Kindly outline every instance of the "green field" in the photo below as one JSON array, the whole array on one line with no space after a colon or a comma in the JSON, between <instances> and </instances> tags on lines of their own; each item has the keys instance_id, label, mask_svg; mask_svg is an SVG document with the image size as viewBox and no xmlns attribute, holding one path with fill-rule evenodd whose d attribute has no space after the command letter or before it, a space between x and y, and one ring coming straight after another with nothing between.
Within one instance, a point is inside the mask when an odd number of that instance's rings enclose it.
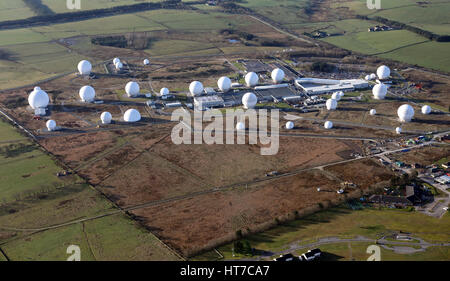
<instances>
[{"instance_id":1,"label":"green field","mask_svg":"<svg viewBox=\"0 0 450 281\"><path fill-rule=\"evenodd\" d=\"M367 209L356 211L347 208L337 207L311 215L304 218L283 224L259 234L251 235L245 238L249 241L252 247L258 250L276 252L284 250L292 243L298 243L299 245L311 243L322 237L332 237L351 238L359 235L373 239L380 238L380 234L392 231L400 231L410 232L428 242L448 242L450 238L450 215L446 214L443 218L438 219L419 213L400 210L383 210ZM232 258L232 244L230 244L217 248L225 257L225 259ZM200 255L197 259L204 259ZM208 256L214 256L210 252Z\"/></svg>"},{"instance_id":2,"label":"green field","mask_svg":"<svg viewBox=\"0 0 450 281\"><path fill-rule=\"evenodd\" d=\"M25 5L23 1L15 0L2 0L0 3L0 21L14 20L27 18L31 17L36 15Z\"/></svg>"},{"instance_id":3,"label":"green field","mask_svg":"<svg viewBox=\"0 0 450 281\"><path fill-rule=\"evenodd\" d=\"M79 246L81 250L81 261L104 260L179 260L178 256L171 251L165 246L154 236L144 229L136 226L134 222L127 217L122 215L115 215L108 217L94 220L34 234L23 238L14 240L2 245L2 249L11 260L17 260L62 261L66 260L69 256L66 252L68 246L73 245Z\"/></svg>"}]
</instances>

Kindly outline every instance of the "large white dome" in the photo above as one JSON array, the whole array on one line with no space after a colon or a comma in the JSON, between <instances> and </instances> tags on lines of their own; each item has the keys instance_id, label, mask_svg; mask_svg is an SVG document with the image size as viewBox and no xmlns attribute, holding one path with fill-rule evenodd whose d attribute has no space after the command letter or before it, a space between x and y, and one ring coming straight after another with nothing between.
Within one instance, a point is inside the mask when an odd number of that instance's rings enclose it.
<instances>
[{"instance_id":1,"label":"large white dome","mask_svg":"<svg viewBox=\"0 0 450 281\"><path fill-rule=\"evenodd\" d=\"M410 122L414 116L414 110L412 106L408 104L403 104L405 105L402 105L398 108L397 113L400 121L403 122Z\"/></svg>"},{"instance_id":2,"label":"large white dome","mask_svg":"<svg viewBox=\"0 0 450 281\"><path fill-rule=\"evenodd\" d=\"M160 91L160 96L166 96L170 94L170 92L168 88L161 88Z\"/></svg>"},{"instance_id":3,"label":"large white dome","mask_svg":"<svg viewBox=\"0 0 450 281\"><path fill-rule=\"evenodd\" d=\"M285 77L285 74L283 70L279 68L277 68L273 70L271 74L271 77L274 83L278 83L282 82Z\"/></svg>"},{"instance_id":4,"label":"large white dome","mask_svg":"<svg viewBox=\"0 0 450 281\"><path fill-rule=\"evenodd\" d=\"M254 72L250 72L246 74L245 78L245 82L248 87L253 87L257 85L259 81L259 79L258 75Z\"/></svg>"},{"instance_id":5,"label":"large white dome","mask_svg":"<svg viewBox=\"0 0 450 281\"><path fill-rule=\"evenodd\" d=\"M192 81L189 87L189 90L192 96L196 96L201 95L204 89L203 84L201 82L197 81Z\"/></svg>"},{"instance_id":6,"label":"large white dome","mask_svg":"<svg viewBox=\"0 0 450 281\"><path fill-rule=\"evenodd\" d=\"M107 112L103 112L100 117L101 120L103 124L110 124L112 120L112 116L111 113Z\"/></svg>"},{"instance_id":7,"label":"large white dome","mask_svg":"<svg viewBox=\"0 0 450 281\"><path fill-rule=\"evenodd\" d=\"M257 98L255 94L250 92L248 93L246 93L242 98L242 103L244 107L245 108L247 109L254 108L257 103Z\"/></svg>"},{"instance_id":8,"label":"large white dome","mask_svg":"<svg viewBox=\"0 0 450 281\"><path fill-rule=\"evenodd\" d=\"M129 81L131 82L128 82L125 88L126 94L130 97L135 97L139 95L140 91L140 87L138 83L133 81Z\"/></svg>"},{"instance_id":9,"label":"large white dome","mask_svg":"<svg viewBox=\"0 0 450 281\"><path fill-rule=\"evenodd\" d=\"M126 111L124 115L124 121L127 122L137 122L141 120L141 116L139 112L135 109L130 109Z\"/></svg>"},{"instance_id":10,"label":"large white dome","mask_svg":"<svg viewBox=\"0 0 450 281\"><path fill-rule=\"evenodd\" d=\"M380 84L376 84L373 88L372 91L374 98L380 100L384 99L387 93L387 86L385 84L381 83Z\"/></svg>"},{"instance_id":11,"label":"large white dome","mask_svg":"<svg viewBox=\"0 0 450 281\"><path fill-rule=\"evenodd\" d=\"M78 66L78 70L81 75L88 75L90 74L92 70L92 66L90 62L86 60L83 60L79 62Z\"/></svg>"},{"instance_id":12,"label":"large white dome","mask_svg":"<svg viewBox=\"0 0 450 281\"><path fill-rule=\"evenodd\" d=\"M225 76L223 77L221 77L218 81L218 87L222 92L226 92L230 90L231 86L231 79Z\"/></svg>"},{"instance_id":13,"label":"large white dome","mask_svg":"<svg viewBox=\"0 0 450 281\"><path fill-rule=\"evenodd\" d=\"M331 121L326 121L324 124L324 128L326 129L330 129L333 128L333 122Z\"/></svg>"},{"instance_id":14,"label":"large white dome","mask_svg":"<svg viewBox=\"0 0 450 281\"><path fill-rule=\"evenodd\" d=\"M288 121L285 126L286 128L286 129L290 130L294 128L294 122L290 121Z\"/></svg>"},{"instance_id":15,"label":"large white dome","mask_svg":"<svg viewBox=\"0 0 450 281\"><path fill-rule=\"evenodd\" d=\"M390 71L389 67L388 67L384 65L380 66L377 70L377 75L379 79L387 79L390 75Z\"/></svg>"},{"instance_id":16,"label":"large white dome","mask_svg":"<svg viewBox=\"0 0 450 281\"><path fill-rule=\"evenodd\" d=\"M47 93L39 88L40 87L36 87L30 94L28 98L29 105L34 109L41 108L45 108L48 106L49 102L49 97Z\"/></svg>"},{"instance_id":17,"label":"large white dome","mask_svg":"<svg viewBox=\"0 0 450 281\"><path fill-rule=\"evenodd\" d=\"M79 94L79 95L82 101L87 102L93 102L95 97L95 91L93 87L89 86L84 86L80 89Z\"/></svg>"},{"instance_id":18,"label":"large white dome","mask_svg":"<svg viewBox=\"0 0 450 281\"><path fill-rule=\"evenodd\" d=\"M326 106L327 110L335 110L337 107L337 101L334 99L328 99L326 102Z\"/></svg>"},{"instance_id":19,"label":"large white dome","mask_svg":"<svg viewBox=\"0 0 450 281\"><path fill-rule=\"evenodd\" d=\"M422 114L423 114L427 115L431 113L432 110L430 106L429 105L426 105L422 106L421 110Z\"/></svg>"},{"instance_id":20,"label":"large white dome","mask_svg":"<svg viewBox=\"0 0 450 281\"><path fill-rule=\"evenodd\" d=\"M46 126L48 130L49 131L54 131L56 128L56 122L53 120L49 120L46 122Z\"/></svg>"}]
</instances>

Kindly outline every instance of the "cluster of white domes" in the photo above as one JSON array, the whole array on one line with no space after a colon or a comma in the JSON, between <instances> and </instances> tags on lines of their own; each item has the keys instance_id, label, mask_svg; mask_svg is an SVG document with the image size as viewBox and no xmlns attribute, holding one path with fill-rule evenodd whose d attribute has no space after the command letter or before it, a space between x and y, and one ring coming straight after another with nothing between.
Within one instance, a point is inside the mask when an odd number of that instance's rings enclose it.
<instances>
[{"instance_id":1,"label":"cluster of white domes","mask_svg":"<svg viewBox=\"0 0 450 281\"><path fill-rule=\"evenodd\" d=\"M137 97L139 95L140 91L140 87L138 83L133 81L131 81L127 83L125 89L126 93L128 96L129 97Z\"/></svg>"},{"instance_id":2,"label":"cluster of white domes","mask_svg":"<svg viewBox=\"0 0 450 281\"><path fill-rule=\"evenodd\" d=\"M218 87L223 93L228 92L231 88L231 79L225 76L219 79L217 85L218 83Z\"/></svg>"},{"instance_id":3,"label":"cluster of white domes","mask_svg":"<svg viewBox=\"0 0 450 281\"><path fill-rule=\"evenodd\" d=\"M189 87L189 90L192 96L197 96L202 94L204 89L203 84L201 82L197 81L192 81Z\"/></svg>"},{"instance_id":4,"label":"cluster of white domes","mask_svg":"<svg viewBox=\"0 0 450 281\"><path fill-rule=\"evenodd\" d=\"M79 95L82 101L87 102L93 102L95 98L95 93L96 95L94 88L90 86L84 86L80 89L79 94Z\"/></svg>"},{"instance_id":5,"label":"cluster of white domes","mask_svg":"<svg viewBox=\"0 0 450 281\"><path fill-rule=\"evenodd\" d=\"M248 87L253 87L257 85L259 81L259 76L254 72L250 72L246 74L245 78L245 82Z\"/></svg>"},{"instance_id":6,"label":"cluster of white domes","mask_svg":"<svg viewBox=\"0 0 450 281\"><path fill-rule=\"evenodd\" d=\"M92 69L92 65L89 61L85 60L83 60L79 62L78 66L78 70L81 75L89 75L91 73Z\"/></svg>"},{"instance_id":7,"label":"cluster of white domes","mask_svg":"<svg viewBox=\"0 0 450 281\"><path fill-rule=\"evenodd\" d=\"M383 83L378 83L380 84L376 84L373 88L372 91L374 98L380 100L384 99L387 93L387 86Z\"/></svg>"},{"instance_id":8,"label":"cluster of white domes","mask_svg":"<svg viewBox=\"0 0 450 281\"><path fill-rule=\"evenodd\" d=\"M333 99L328 99L326 102L326 106L327 110L334 110L336 109L338 104L337 105L337 100Z\"/></svg>"},{"instance_id":9,"label":"cluster of white domes","mask_svg":"<svg viewBox=\"0 0 450 281\"><path fill-rule=\"evenodd\" d=\"M397 113L400 121L403 122L410 122L414 116L414 110L412 106L408 104L403 104L405 105L402 105L398 108Z\"/></svg>"},{"instance_id":10,"label":"cluster of white domes","mask_svg":"<svg viewBox=\"0 0 450 281\"><path fill-rule=\"evenodd\" d=\"M255 94L250 92L249 92L245 94L244 95L242 98L242 103L245 109L249 109L254 108L257 103L258 100Z\"/></svg>"},{"instance_id":11,"label":"cluster of white domes","mask_svg":"<svg viewBox=\"0 0 450 281\"><path fill-rule=\"evenodd\" d=\"M33 91L30 94L28 98L28 100L30 107L34 109L41 108L46 108L48 105L50 100L48 94L39 87L35 87Z\"/></svg>"}]
</instances>

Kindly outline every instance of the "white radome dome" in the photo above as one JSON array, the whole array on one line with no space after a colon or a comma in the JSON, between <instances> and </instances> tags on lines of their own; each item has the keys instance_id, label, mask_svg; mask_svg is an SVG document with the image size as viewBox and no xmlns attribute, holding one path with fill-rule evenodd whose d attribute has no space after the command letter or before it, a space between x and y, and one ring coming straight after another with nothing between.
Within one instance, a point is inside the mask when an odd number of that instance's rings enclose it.
<instances>
[{"instance_id":1,"label":"white radome dome","mask_svg":"<svg viewBox=\"0 0 450 281\"><path fill-rule=\"evenodd\" d=\"M369 112L369 114L373 116L374 115L376 115L377 111L376 113L376 109L371 109Z\"/></svg>"},{"instance_id":2,"label":"white radome dome","mask_svg":"<svg viewBox=\"0 0 450 281\"><path fill-rule=\"evenodd\" d=\"M47 93L39 88L39 87L36 87L30 94L28 98L29 105L34 109L41 108L45 108L48 106L50 99L49 101L49 97Z\"/></svg>"},{"instance_id":3,"label":"white radome dome","mask_svg":"<svg viewBox=\"0 0 450 281\"><path fill-rule=\"evenodd\" d=\"M143 62L144 65L149 65L150 63L151 62L147 59L146 58Z\"/></svg>"},{"instance_id":4,"label":"white radome dome","mask_svg":"<svg viewBox=\"0 0 450 281\"><path fill-rule=\"evenodd\" d=\"M189 90L192 96L196 96L201 95L204 89L203 84L201 82L197 81L194 81L190 84L189 89Z\"/></svg>"},{"instance_id":5,"label":"white radome dome","mask_svg":"<svg viewBox=\"0 0 450 281\"><path fill-rule=\"evenodd\" d=\"M123 63L119 61L119 62L115 64L115 68L118 70L122 69L123 67Z\"/></svg>"},{"instance_id":6,"label":"white radome dome","mask_svg":"<svg viewBox=\"0 0 450 281\"><path fill-rule=\"evenodd\" d=\"M390 75L390 71L389 67L388 67L384 65L380 66L377 70L377 75L379 79L385 79L389 77Z\"/></svg>"},{"instance_id":7,"label":"white radome dome","mask_svg":"<svg viewBox=\"0 0 450 281\"><path fill-rule=\"evenodd\" d=\"M236 130L241 131L245 130L245 124L242 122L238 122L236 126Z\"/></svg>"},{"instance_id":8,"label":"white radome dome","mask_svg":"<svg viewBox=\"0 0 450 281\"><path fill-rule=\"evenodd\" d=\"M257 85L259 81L259 76L254 72L250 72L246 74L245 78L245 82L248 87L253 87Z\"/></svg>"},{"instance_id":9,"label":"white radome dome","mask_svg":"<svg viewBox=\"0 0 450 281\"><path fill-rule=\"evenodd\" d=\"M373 88L372 91L374 98L380 100L384 99L387 93L387 86L385 84L381 83L380 84L376 84Z\"/></svg>"},{"instance_id":10,"label":"white radome dome","mask_svg":"<svg viewBox=\"0 0 450 281\"><path fill-rule=\"evenodd\" d=\"M92 69L92 65L89 61L85 60L83 60L79 62L78 66L78 70L81 75L89 75L91 73Z\"/></svg>"},{"instance_id":11,"label":"white radome dome","mask_svg":"<svg viewBox=\"0 0 450 281\"><path fill-rule=\"evenodd\" d=\"M277 68L273 70L271 74L271 79L272 77L273 82L278 84L278 83L282 82L285 77L285 74L283 70L279 68Z\"/></svg>"},{"instance_id":12,"label":"white radome dome","mask_svg":"<svg viewBox=\"0 0 450 281\"><path fill-rule=\"evenodd\" d=\"M138 83L133 81L129 81L131 82L128 82L125 88L126 93L128 96L129 97L135 97L139 95L140 91L140 87Z\"/></svg>"},{"instance_id":13,"label":"white radome dome","mask_svg":"<svg viewBox=\"0 0 450 281\"><path fill-rule=\"evenodd\" d=\"M403 122L410 122L414 116L414 110L412 106L408 104L403 104L405 105L402 105L398 108L397 113L400 121Z\"/></svg>"},{"instance_id":14,"label":"white radome dome","mask_svg":"<svg viewBox=\"0 0 450 281\"><path fill-rule=\"evenodd\" d=\"M42 89L41 88L37 86L35 88L34 86L34 91L38 91Z\"/></svg>"},{"instance_id":15,"label":"white radome dome","mask_svg":"<svg viewBox=\"0 0 450 281\"><path fill-rule=\"evenodd\" d=\"M334 99L328 99L326 102L326 106L327 110L335 110L337 107L337 101Z\"/></svg>"},{"instance_id":16,"label":"white radome dome","mask_svg":"<svg viewBox=\"0 0 450 281\"><path fill-rule=\"evenodd\" d=\"M285 126L286 128L286 129L290 130L294 128L294 122L290 121L288 121Z\"/></svg>"},{"instance_id":17,"label":"white radome dome","mask_svg":"<svg viewBox=\"0 0 450 281\"><path fill-rule=\"evenodd\" d=\"M141 120L141 116L139 112L135 109L130 109L125 112L124 117L123 117L125 122L137 122Z\"/></svg>"},{"instance_id":18,"label":"white radome dome","mask_svg":"<svg viewBox=\"0 0 450 281\"><path fill-rule=\"evenodd\" d=\"M225 76L223 77L221 77L218 81L218 87L222 92L226 92L230 90L231 86L231 79Z\"/></svg>"},{"instance_id":19,"label":"white radome dome","mask_svg":"<svg viewBox=\"0 0 450 281\"><path fill-rule=\"evenodd\" d=\"M341 98L345 96L345 93L342 91L340 91L338 92Z\"/></svg>"},{"instance_id":20,"label":"white radome dome","mask_svg":"<svg viewBox=\"0 0 450 281\"><path fill-rule=\"evenodd\" d=\"M400 127L396 127L395 131L396 131L397 134L401 134L402 130L402 128Z\"/></svg>"},{"instance_id":21,"label":"white radome dome","mask_svg":"<svg viewBox=\"0 0 450 281\"><path fill-rule=\"evenodd\" d=\"M377 77L378 76L374 73L373 73L369 75L370 80L375 80Z\"/></svg>"},{"instance_id":22,"label":"white radome dome","mask_svg":"<svg viewBox=\"0 0 450 281\"><path fill-rule=\"evenodd\" d=\"M94 88L90 86L83 86L79 91L79 95L82 101L87 102L93 102L96 94Z\"/></svg>"},{"instance_id":23,"label":"white radome dome","mask_svg":"<svg viewBox=\"0 0 450 281\"><path fill-rule=\"evenodd\" d=\"M326 121L324 124L324 128L327 129L332 129L333 127L333 122L331 121Z\"/></svg>"},{"instance_id":24,"label":"white radome dome","mask_svg":"<svg viewBox=\"0 0 450 281\"><path fill-rule=\"evenodd\" d=\"M116 57L116 58L113 59L113 64L115 65L120 62L122 61L120 59Z\"/></svg>"},{"instance_id":25,"label":"white radome dome","mask_svg":"<svg viewBox=\"0 0 450 281\"><path fill-rule=\"evenodd\" d=\"M331 99L333 99L337 101L339 101L341 98L341 94L338 92L334 92L332 95Z\"/></svg>"},{"instance_id":26,"label":"white radome dome","mask_svg":"<svg viewBox=\"0 0 450 281\"><path fill-rule=\"evenodd\" d=\"M422 114L423 114L427 115L431 113L432 110L430 106L429 105L426 105L422 106L421 110Z\"/></svg>"},{"instance_id":27,"label":"white radome dome","mask_svg":"<svg viewBox=\"0 0 450 281\"><path fill-rule=\"evenodd\" d=\"M160 96L166 96L170 94L170 93L169 89L164 87L165 88L161 88L160 91Z\"/></svg>"},{"instance_id":28,"label":"white radome dome","mask_svg":"<svg viewBox=\"0 0 450 281\"><path fill-rule=\"evenodd\" d=\"M364 79L367 81L371 80L370 77L370 75L366 75Z\"/></svg>"},{"instance_id":29,"label":"white radome dome","mask_svg":"<svg viewBox=\"0 0 450 281\"><path fill-rule=\"evenodd\" d=\"M250 92L248 93L246 93L242 98L242 103L245 109L249 109L254 108L257 103L258 100L255 94Z\"/></svg>"},{"instance_id":30,"label":"white radome dome","mask_svg":"<svg viewBox=\"0 0 450 281\"><path fill-rule=\"evenodd\" d=\"M112 116L111 113L107 112L103 112L100 117L102 123L105 124L110 124L112 120Z\"/></svg>"},{"instance_id":31,"label":"white radome dome","mask_svg":"<svg viewBox=\"0 0 450 281\"><path fill-rule=\"evenodd\" d=\"M49 131L54 131L56 128L56 122L53 120L49 120L46 122L46 126L48 130Z\"/></svg>"}]
</instances>

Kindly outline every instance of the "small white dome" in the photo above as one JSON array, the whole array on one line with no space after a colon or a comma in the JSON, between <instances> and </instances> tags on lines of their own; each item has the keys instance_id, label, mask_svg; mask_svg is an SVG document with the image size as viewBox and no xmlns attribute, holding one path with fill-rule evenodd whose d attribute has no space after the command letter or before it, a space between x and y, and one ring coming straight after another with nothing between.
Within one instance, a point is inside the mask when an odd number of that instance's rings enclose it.
<instances>
[{"instance_id":1,"label":"small white dome","mask_svg":"<svg viewBox=\"0 0 450 281\"><path fill-rule=\"evenodd\" d=\"M223 77L221 77L218 81L218 87L222 92L226 92L230 90L231 86L231 79L225 76Z\"/></svg>"},{"instance_id":2,"label":"small white dome","mask_svg":"<svg viewBox=\"0 0 450 281\"><path fill-rule=\"evenodd\" d=\"M41 88L37 86L35 88L34 86L34 91L38 91L42 89Z\"/></svg>"},{"instance_id":3,"label":"small white dome","mask_svg":"<svg viewBox=\"0 0 450 281\"><path fill-rule=\"evenodd\" d=\"M402 128L400 127L396 127L395 131L396 131L397 134L401 134L402 130Z\"/></svg>"},{"instance_id":4,"label":"small white dome","mask_svg":"<svg viewBox=\"0 0 450 281\"><path fill-rule=\"evenodd\" d=\"M107 112L103 112L100 117L102 123L105 124L110 124L112 120L112 116L111 113Z\"/></svg>"},{"instance_id":5,"label":"small white dome","mask_svg":"<svg viewBox=\"0 0 450 281\"><path fill-rule=\"evenodd\" d=\"M423 114L427 115L431 113L432 110L430 106L429 105L426 105L422 106L421 110L422 114Z\"/></svg>"},{"instance_id":6,"label":"small white dome","mask_svg":"<svg viewBox=\"0 0 450 281\"><path fill-rule=\"evenodd\" d=\"M414 110L412 106L408 104L403 104L405 105L402 105L398 108L397 113L400 121L403 122L410 122L414 116Z\"/></svg>"},{"instance_id":7,"label":"small white dome","mask_svg":"<svg viewBox=\"0 0 450 281\"><path fill-rule=\"evenodd\" d=\"M161 88L160 91L160 95L162 96L166 96L170 94L170 92L168 88Z\"/></svg>"},{"instance_id":8,"label":"small white dome","mask_svg":"<svg viewBox=\"0 0 450 281\"><path fill-rule=\"evenodd\" d=\"M272 71L271 75L273 82L278 84L279 83L283 81L285 77L285 74L283 70L279 68L277 68Z\"/></svg>"},{"instance_id":9,"label":"small white dome","mask_svg":"<svg viewBox=\"0 0 450 281\"><path fill-rule=\"evenodd\" d=\"M56 122L53 120L49 120L46 122L46 126L48 130L49 131L54 131L56 128Z\"/></svg>"},{"instance_id":10,"label":"small white dome","mask_svg":"<svg viewBox=\"0 0 450 281\"><path fill-rule=\"evenodd\" d=\"M236 130L241 131L245 130L245 124L242 122L238 122L236 126Z\"/></svg>"},{"instance_id":11,"label":"small white dome","mask_svg":"<svg viewBox=\"0 0 450 281\"><path fill-rule=\"evenodd\" d=\"M92 66L90 62L86 60L83 60L79 62L78 66L78 70L81 75L88 75L90 74L92 70Z\"/></svg>"},{"instance_id":12,"label":"small white dome","mask_svg":"<svg viewBox=\"0 0 450 281\"><path fill-rule=\"evenodd\" d=\"M333 92L331 99L333 99L337 101L339 101L341 98L341 94L339 92L335 92L334 94Z\"/></svg>"},{"instance_id":13,"label":"small white dome","mask_svg":"<svg viewBox=\"0 0 450 281\"><path fill-rule=\"evenodd\" d=\"M254 108L257 103L258 100L255 94L250 92L248 93L246 93L242 98L242 103L245 109L249 109Z\"/></svg>"},{"instance_id":14,"label":"small white dome","mask_svg":"<svg viewBox=\"0 0 450 281\"><path fill-rule=\"evenodd\" d=\"M285 126L286 128L286 129L290 130L294 128L294 122L290 121L288 121Z\"/></svg>"},{"instance_id":15,"label":"small white dome","mask_svg":"<svg viewBox=\"0 0 450 281\"><path fill-rule=\"evenodd\" d=\"M196 96L201 95L204 89L203 84L201 82L197 81L192 81L189 87L189 90L192 96Z\"/></svg>"},{"instance_id":16,"label":"small white dome","mask_svg":"<svg viewBox=\"0 0 450 281\"><path fill-rule=\"evenodd\" d=\"M149 65L150 63L149 59L144 59L143 64L145 65Z\"/></svg>"},{"instance_id":17,"label":"small white dome","mask_svg":"<svg viewBox=\"0 0 450 281\"><path fill-rule=\"evenodd\" d=\"M324 128L327 129L332 129L333 127L333 122L331 121L326 121L324 124Z\"/></svg>"},{"instance_id":18,"label":"small white dome","mask_svg":"<svg viewBox=\"0 0 450 281\"><path fill-rule=\"evenodd\" d=\"M334 99L328 99L326 102L326 106L327 110L335 110L337 107L337 101Z\"/></svg>"},{"instance_id":19,"label":"small white dome","mask_svg":"<svg viewBox=\"0 0 450 281\"><path fill-rule=\"evenodd\" d=\"M258 75L254 72L250 72L246 74L245 79L246 85L249 87L253 87L257 85L259 81L259 79Z\"/></svg>"},{"instance_id":20,"label":"small white dome","mask_svg":"<svg viewBox=\"0 0 450 281\"><path fill-rule=\"evenodd\" d=\"M48 106L49 102L49 97L47 93L39 88L40 87L36 87L30 94L28 98L29 105L34 109L41 108L45 108ZM38 88L40 90L35 90Z\"/></svg>"},{"instance_id":21,"label":"small white dome","mask_svg":"<svg viewBox=\"0 0 450 281\"><path fill-rule=\"evenodd\" d=\"M387 93L387 86L385 84L381 83L380 84L376 84L373 88L372 91L374 98L380 100L384 99Z\"/></svg>"},{"instance_id":22,"label":"small white dome","mask_svg":"<svg viewBox=\"0 0 450 281\"><path fill-rule=\"evenodd\" d=\"M122 61L120 59L116 57L116 58L113 59L113 64L115 65L120 62Z\"/></svg>"},{"instance_id":23,"label":"small white dome","mask_svg":"<svg viewBox=\"0 0 450 281\"><path fill-rule=\"evenodd\" d=\"M133 81L129 81L131 82L128 82L125 88L126 93L128 96L129 97L135 97L139 95L140 91L140 87L138 83Z\"/></svg>"},{"instance_id":24,"label":"small white dome","mask_svg":"<svg viewBox=\"0 0 450 281\"><path fill-rule=\"evenodd\" d=\"M377 111L376 113L376 109L371 109L369 112L369 114L373 116L374 115L376 115Z\"/></svg>"},{"instance_id":25,"label":"small white dome","mask_svg":"<svg viewBox=\"0 0 450 281\"><path fill-rule=\"evenodd\" d=\"M83 86L79 91L79 95L82 101L87 102L93 102L96 94L94 88L90 86Z\"/></svg>"},{"instance_id":26,"label":"small white dome","mask_svg":"<svg viewBox=\"0 0 450 281\"><path fill-rule=\"evenodd\" d=\"M123 63L119 61L119 62L116 63L115 66L116 69L119 70L123 68Z\"/></svg>"},{"instance_id":27,"label":"small white dome","mask_svg":"<svg viewBox=\"0 0 450 281\"><path fill-rule=\"evenodd\" d=\"M388 67L384 65L380 66L377 70L377 74L379 79L387 79L390 75L390 71L389 67Z\"/></svg>"},{"instance_id":28,"label":"small white dome","mask_svg":"<svg viewBox=\"0 0 450 281\"><path fill-rule=\"evenodd\" d=\"M137 122L141 120L141 116L139 112L135 109L130 109L126 111L124 115L124 121L127 122Z\"/></svg>"}]
</instances>

